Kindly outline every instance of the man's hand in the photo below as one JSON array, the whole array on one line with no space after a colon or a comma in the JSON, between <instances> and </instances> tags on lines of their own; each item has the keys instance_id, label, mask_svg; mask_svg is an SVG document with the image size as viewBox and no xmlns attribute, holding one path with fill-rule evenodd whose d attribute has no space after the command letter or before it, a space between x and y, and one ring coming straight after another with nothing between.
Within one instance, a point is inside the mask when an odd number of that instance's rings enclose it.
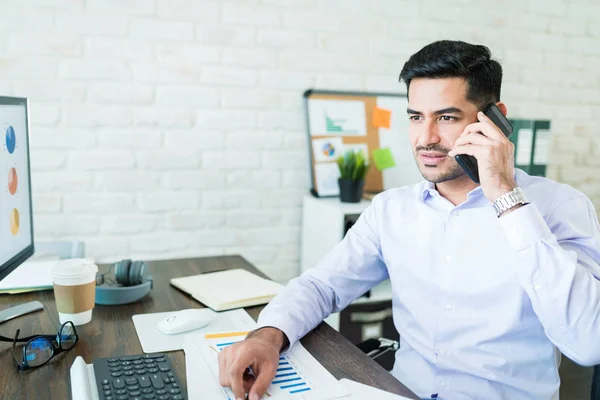
<instances>
[{"instance_id":1,"label":"man's hand","mask_svg":"<svg viewBox=\"0 0 600 400\"><path fill-rule=\"evenodd\" d=\"M261 399L275 376L279 361L280 352L287 340L282 331L276 328L266 327L250 333L245 340L225 348L218 356L219 368L219 381L222 387L230 387L237 399L244 400L247 392L250 400L256 400ZM249 374L248 368L252 369L254 376Z\"/></svg>"},{"instance_id":2,"label":"man's hand","mask_svg":"<svg viewBox=\"0 0 600 400\"><path fill-rule=\"evenodd\" d=\"M477 159L479 171L480 182L484 195L492 202L502 195L512 190L517 186L514 180L514 145L490 119L481 111L477 115L480 122L467 125L461 135L456 141L453 148L447 155L453 157L457 154L465 154L473 156Z\"/></svg>"}]
</instances>

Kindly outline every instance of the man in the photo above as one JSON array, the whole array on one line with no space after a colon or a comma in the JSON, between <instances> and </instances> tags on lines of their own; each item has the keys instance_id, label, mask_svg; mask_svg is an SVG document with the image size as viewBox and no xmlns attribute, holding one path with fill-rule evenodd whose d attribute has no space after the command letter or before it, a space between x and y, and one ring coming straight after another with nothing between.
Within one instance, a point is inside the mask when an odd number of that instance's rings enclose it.
<instances>
[{"instance_id":1,"label":"man","mask_svg":"<svg viewBox=\"0 0 600 400\"><path fill-rule=\"evenodd\" d=\"M228 348L219 355L220 383L231 388L239 399L248 391L251 400L261 397L275 374L279 352L296 342L332 312L338 312L373 286L390 277L393 294L393 318L401 340L392 374L422 398L455 399L554 399L558 397L560 352L582 365L600 364L600 229L594 208L586 196L570 187L514 169L514 146L480 110L494 102L505 115L508 108L500 101L502 70L486 47L454 41L438 41L423 48L409 59L399 76L407 84L409 131L416 161L425 181L411 186L388 190L376 196L344 239L315 267L291 282L260 314L259 327L242 342ZM455 154L468 154L478 159L480 186L472 181L455 161ZM246 368L251 367L256 376L243 379Z\"/></svg>"}]
</instances>

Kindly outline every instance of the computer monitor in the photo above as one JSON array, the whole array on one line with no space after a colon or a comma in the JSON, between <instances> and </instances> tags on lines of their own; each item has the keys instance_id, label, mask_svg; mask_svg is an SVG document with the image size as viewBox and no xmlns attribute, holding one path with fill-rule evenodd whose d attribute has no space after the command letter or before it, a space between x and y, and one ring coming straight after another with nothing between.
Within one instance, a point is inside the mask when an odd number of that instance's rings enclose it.
<instances>
[{"instance_id":1,"label":"computer monitor","mask_svg":"<svg viewBox=\"0 0 600 400\"><path fill-rule=\"evenodd\" d=\"M29 138L29 115L28 100L24 98L0 96L0 128L2 144L0 148L0 281L26 260L34 254L34 245L30 167Z\"/></svg>"}]
</instances>

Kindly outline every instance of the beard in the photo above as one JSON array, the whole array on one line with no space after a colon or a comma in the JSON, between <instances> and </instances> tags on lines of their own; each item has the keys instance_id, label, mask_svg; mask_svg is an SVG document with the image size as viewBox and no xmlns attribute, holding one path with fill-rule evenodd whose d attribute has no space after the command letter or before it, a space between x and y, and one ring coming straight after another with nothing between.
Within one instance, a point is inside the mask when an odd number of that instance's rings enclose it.
<instances>
[{"instance_id":1,"label":"beard","mask_svg":"<svg viewBox=\"0 0 600 400\"><path fill-rule=\"evenodd\" d=\"M418 157L419 151L433 151L446 154L451 150L436 144L433 145L424 147L420 146L416 146L414 153L415 160L422 176L426 180L432 183L437 184L459 178L466 174L460 165L453 158L448 165L434 165L421 164ZM442 163L447 164L447 162Z\"/></svg>"}]
</instances>

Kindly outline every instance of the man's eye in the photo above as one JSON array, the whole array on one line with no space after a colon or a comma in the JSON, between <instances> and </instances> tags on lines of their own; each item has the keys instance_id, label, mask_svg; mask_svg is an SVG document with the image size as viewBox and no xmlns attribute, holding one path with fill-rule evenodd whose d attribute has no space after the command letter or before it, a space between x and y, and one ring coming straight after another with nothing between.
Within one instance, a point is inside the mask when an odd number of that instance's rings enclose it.
<instances>
[{"instance_id":1,"label":"man's eye","mask_svg":"<svg viewBox=\"0 0 600 400\"><path fill-rule=\"evenodd\" d=\"M450 116L443 115L445 116L441 116L440 119L444 121L452 121L456 119L456 117Z\"/></svg>"},{"instance_id":2,"label":"man's eye","mask_svg":"<svg viewBox=\"0 0 600 400\"><path fill-rule=\"evenodd\" d=\"M415 121L420 120L421 116L417 115L411 115L410 117L409 115L409 120L411 120Z\"/></svg>"}]
</instances>

